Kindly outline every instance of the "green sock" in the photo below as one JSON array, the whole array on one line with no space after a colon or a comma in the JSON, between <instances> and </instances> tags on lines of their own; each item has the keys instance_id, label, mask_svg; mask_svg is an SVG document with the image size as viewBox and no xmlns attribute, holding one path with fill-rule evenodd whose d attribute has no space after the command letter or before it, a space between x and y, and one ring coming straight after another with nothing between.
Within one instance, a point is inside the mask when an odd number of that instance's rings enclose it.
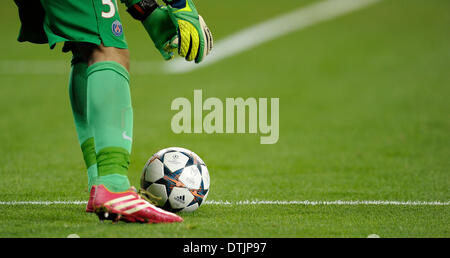
<instances>
[{"instance_id":1,"label":"green sock","mask_svg":"<svg viewBox=\"0 0 450 258\"><path fill-rule=\"evenodd\" d=\"M93 135L92 131L88 125L87 116L87 70L88 64L75 57L72 60L72 66L69 83L69 95L76 129L80 146L82 150L85 163L87 169L88 181L88 191L95 183L97 175L96 155Z\"/></svg>"},{"instance_id":2,"label":"green sock","mask_svg":"<svg viewBox=\"0 0 450 258\"><path fill-rule=\"evenodd\" d=\"M126 191L130 186L128 178L128 169L132 144L133 116L129 83L129 75L127 70L121 65L116 62L107 61L93 64L87 70L87 82L88 86L87 97L87 113L88 123L93 132L95 144L98 178L95 180L97 185L103 184L110 190L114 192Z\"/></svg>"},{"instance_id":3,"label":"green sock","mask_svg":"<svg viewBox=\"0 0 450 258\"><path fill-rule=\"evenodd\" d=\"M88 179L88 186L89 192L93 185L96 185L96 182L98 175L96 156L95 145L93 136L85 141L81 144L83 155L87 169Z\"/></svg>"}]
</instances>

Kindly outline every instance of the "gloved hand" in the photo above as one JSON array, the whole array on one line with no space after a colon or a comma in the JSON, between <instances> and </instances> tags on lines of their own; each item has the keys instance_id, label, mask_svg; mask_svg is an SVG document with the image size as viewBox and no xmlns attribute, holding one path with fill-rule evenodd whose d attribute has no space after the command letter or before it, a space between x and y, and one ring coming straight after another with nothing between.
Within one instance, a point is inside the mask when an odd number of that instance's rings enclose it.
<instances>
[{"instance_id":1,"label":"gloved hand","mask_svg":"<svg viewBox=\"0 0 450 258\"><path fill-rule=\"evenodd\" d=\"M177 29L171 21L168 11L167 7L163 6L155 9L152 14L147 17L142 23L155 45L156 48L158 49L165 60L169 60L174 57L174 53L178 47L178 42Z\"/></svg>"},{"instance_id":2,"label":"gloved hand","mask_svg":"<svg viewBox=\"0 0 450 258\"><path fill-rule=\"evenodd\" d=\"M131 15L134 18L141 21L144 27L154 43L156 48L157 48L165 60L170 60L174 55L175 50L178 48L178 38L177 29L170 18L168 8L164 6L159 6L155 0L121 0L127 4L128 8L127 10Z\"/></svg>"},{"instance_id":3,"label":"gloved hand","mask_svg":"<svg viewBox=\"0 0 450 258\"><path fill-rule=\"evenodd\" d=\"M198 13L192 0L163 0L167 5L169 15L173 23L177 30L178 36L178 53L188 61L195 60L196 63L200 63L209 53L213 46L213 37L203 18Z\"/></svg>"}]
</instances>

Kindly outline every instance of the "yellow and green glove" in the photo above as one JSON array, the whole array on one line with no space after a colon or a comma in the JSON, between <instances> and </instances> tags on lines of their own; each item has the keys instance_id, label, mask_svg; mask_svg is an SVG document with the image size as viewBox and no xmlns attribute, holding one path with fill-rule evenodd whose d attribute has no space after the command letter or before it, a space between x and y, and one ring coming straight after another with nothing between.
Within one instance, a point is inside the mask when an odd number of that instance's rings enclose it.
<instances>
[{"instance_id":1,"label":"yellow and green glove","mask_svg":"<svg viewBox=\"0 0 450 258\"><path fill-rule=\"evenodd\" d=\"M198 13L192 0L163 0L167 5L168 12L171 19L176 28L178 36L178 52L180 56L184 57L187 61L191 61L195 60L196 63L200 63L209 53L213 46L213 37L203 18Z\"/></svg>"}]
</instances>

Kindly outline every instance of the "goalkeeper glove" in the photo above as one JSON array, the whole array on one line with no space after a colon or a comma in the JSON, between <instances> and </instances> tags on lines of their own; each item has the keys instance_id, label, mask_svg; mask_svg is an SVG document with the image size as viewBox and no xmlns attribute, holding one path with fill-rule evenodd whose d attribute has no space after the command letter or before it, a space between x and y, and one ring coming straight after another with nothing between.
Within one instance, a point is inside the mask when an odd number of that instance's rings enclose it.
<instances>
[{"instance_id":1,"label":"goalkeeper glove","mask_svg":"<svg viewBox=\"0 0 450 258\"><path fill-rule=\"evenodd\" d=\"M158 49L165 60L169 60L174 57L174 53L178 46L177 29L172 22L169 13L168 8L164 6L160 6L153 0L142 0L130 6L127 10L131 15L134 18L141 21L144 27L154 43L156 48Z\"/></svg>"},{"instance_id":2,"label":"goalkeeper glove","mask_svg":"<svg viewBox=\"0 0 450 258\"><path fill-rule=\"evenodd\" d=\"M213 37L203 18L198 13L192 0L163 0L167 5L169 15L177 30L178 36L178 53L188 61L195 60L196 63L200 63L209 53L213 46Z\"/></svg>"}]
</instances>

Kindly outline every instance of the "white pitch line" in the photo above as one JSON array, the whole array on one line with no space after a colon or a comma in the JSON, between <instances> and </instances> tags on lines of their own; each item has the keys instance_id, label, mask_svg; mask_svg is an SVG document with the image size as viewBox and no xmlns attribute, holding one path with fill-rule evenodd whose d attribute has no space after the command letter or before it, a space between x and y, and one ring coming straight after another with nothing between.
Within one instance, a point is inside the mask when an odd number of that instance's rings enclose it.
<instances>
[{"instance_id":1,"label":"white pitch line","mask_svg":"<svg viewBox=\"0 0 450 258\"><path fill-rule=\"evenodd\" d=\"M304 29L322 22L330 20L357 10L363 8L380 1L381 0L327 0L315 3L308 6L297 9L291 12L269 20L243 30L229 36L217 42L214 47L210 55L201 63L196 65L186 62L182 59L178 59L166 64L164 70L168 73L184 73L189 72L198 68L210 65L229 57L233 56L267 42L296 31ZM290 48L285 44L284 48Z\"/></svg>"},{"instance_id":2,"label":"white pitch line","mask_svg":"<svg viewBox=\"0 0 450 258\"><path fill-rule=\"evenodd\" d=\"M344 201L340 200L332 201L307 201L309 200L301 201L281 201L277 200L273 201L267 201L263 200L259 201L254 201L247 200L243 201L239 201L235 202L231 201L207 201L206 204L221 205L295 205L316 206L333 205L344 206L367 205L388 205L421 206L446 206L450 205L450 202L430 201L392 201L372 200L350 201Z\"/></svg>"},{"instance_id":3,"label":"white pitch line","mask_svg":"<svg viewBox=\"0 0 450 258\"><path fill-rule=\"evenodd\" d=\"M87 201L0 201L0 205L10 206L19 205L65 205L80 205L87 204Z\"/></svg>"},{"instance_id":4,"label":"white pitch line","mask_svg":"<svg viewBox=\"0 0 450 258\"><path fill-rule=\"evenodd\" d=\"M253 200L235 201L211 200L204 203L208 205L224 205L229 206L252 205L292 205L315 206L386 206L450 206L450 201L443 202L441 201L402 201L380 200L355 200L345 201L341 200L329 201L320 201L298 200L289 201L277 200ZM43 206L54 205L86 205L88 201L0 201L0 205L6 206L25 205L39 205Z\"/></svg>"}]
</instances>

